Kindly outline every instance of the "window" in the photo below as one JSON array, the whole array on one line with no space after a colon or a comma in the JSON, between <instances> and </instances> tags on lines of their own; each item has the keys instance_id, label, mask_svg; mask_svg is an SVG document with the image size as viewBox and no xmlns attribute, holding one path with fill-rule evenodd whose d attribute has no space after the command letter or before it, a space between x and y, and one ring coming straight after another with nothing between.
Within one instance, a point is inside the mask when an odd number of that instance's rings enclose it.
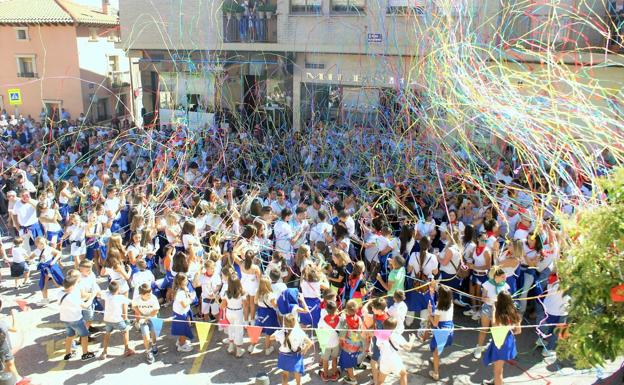
<instances>
[{"instance_id":1,"label":"window","mask_svg":"<svg viewBox=\"0 0 624 385\"><path fill-rule=\"evenodd\" d=\"M291 0L290 9L291 13L312 13L321 14L322 0Z\"/></svg>"},{"instance_id":2,"label":"window","mask_svg":"<svg viewBox=\"0 0 624 385\"><path fill-rule=\"evenodd\" d=\"M28 56L20 56L16 57L17 63L18 74L17 75L18 77L29 78L36 78L37 76L36 72L35 57L33 54Z\"/></svg>"},{"instance_id":3,"label":"window","mask_svg":"<svg viewBox=\"0 0 624 385\"><path fill-rule=\"evenodd\" d=\"M365 0L332 0L331 6L332 12L345 13L363 13L365 9Z\"/></svg>"},{"instance_id":4,"label":"window","mask_svg":"<svg viewBox=\"0 0 624 385\"><path fill-rule=\"evenodd\" d=\"M97 28L90 28L89 31L89 41L94 42L98 41L98 32Z\"/></svg>"},{"instance_id":5,"label":"window","mask_svg":"<svg viewBox=\"0 0 624 385\"><path fill-rule=\"evenodd\" d=\"M117 56L109 56L108 58L109 64L109 68L111 72L115 72L119 71L119 57Z\"/></svg>"},{"instance_id":6,"label":"window","mask_svg":"<svg viewBox=\"0 0 624 385\"><path fill-rule=\"evenodd\" d=\"M412 0L389 0L388 3L387 13L390 14L413 15L417 16L421 16L425 14L425 5L424 1Z\"/></svg>"},{"instance_id":7,"label":"window","mask_svg":"<svg viewBox=\"0 0 624 385\"><path fill-rule=\"evenodd\" d=\"M127 99L126 94L120 94L117 100L116 101L115 112L116 116L120 117L126 115L127 108L128 108L126 104Z\"/></svg>"},{"instance_id":8,"label":"window","mask_svg":"<svg viewBox=\"0 0 624 385\"><path fill-rule=\"evenodd\" d=\"M98 121L101 121L109 119L109 111L108 113L109 99L107 98L102 98L97 100L97 115Z\"/></svg>"},{"instance_id":9,"label":"window","mask_svg":"<svg viewBox=\"0 0 624 385\"><path fill-rule=\"evenodd\" d=\"M119 41L119 37L117 31L111 30L108 34L108 41L111 42L117 42Z\"/></svg>"},{"instance_id":10,"label":"window","mask_svg":"<svg viewBox=\"0 0 624 385\"><path fill-rule=\"evenodd\" d=\"M17 40L29 40L28 32L28 28L26 27L17 27L19 28L15 28L16 32L16 36Z\"/></svg>"}]
</instances>

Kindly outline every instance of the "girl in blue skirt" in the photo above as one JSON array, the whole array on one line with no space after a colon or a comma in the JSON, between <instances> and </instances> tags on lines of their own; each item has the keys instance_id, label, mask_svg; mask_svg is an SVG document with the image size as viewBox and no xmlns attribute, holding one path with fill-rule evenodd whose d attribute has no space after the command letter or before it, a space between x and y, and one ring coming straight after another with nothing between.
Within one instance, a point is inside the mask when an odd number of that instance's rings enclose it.
<instances>
[{"instance_id":1,"label":"girl in blue skirt","mask_svg":"<svg viewBox=\"0 0 624 385\"><path fill-rule=\"evenodd\" d=\"M276 310L277 306L275 293L273 292L270 278L266 276L262 276L260 279L258 292L256 298L256 311L255 326L263 327L262 334L265 335L265 343L264 352L268 356L275 350L271 344L270 336L274 334L279 327L279 324Z\"/></svg>"},{"instance_id":2,"label":"girl in blue skirt","mask_svg":"<svg viewBox=\"0 0 624 385\"><path fill-rule=\"evenodd\" d=\"M171 330L171 334L177 337L176 347L178 352L189 352L193 350L190 342L194 337L191 328L193 317L191 309L191 305L196 295L194 290L189 290L186 274L177 274L174 279L173 290L174 294L173 309L173 320Z\"/></svg>"},{"instance_id":3,"label":"girl in blue skirt","mask_svg":"<svg viewBox=\"0 0 624 385\"><path fill-rule=\"evenodd\" d=\"M297 319L295 314L288 314L284 319L284 328L276 332L272 337L280 343L277 367L283 371L282 376L282 384L287 385L291 374L295 379L297 385L301 385L301 377L304 373L304 354L314 345L297 323Z\"/></svg>"},{"instance_id":4,"label":"girl in blue skirt","mask_svg":"<svg viewBox=\"0 0 624 385\"><path fill-rule=\"evenodd\" d=\"M521 320L520 316L514 305L511 295L506 291L502 291L498 294L495 309L493 326L509 326L511 328L507 334L503 344L500 348L496 346L492 339L483 357L483 362L485 365L494 364L493 373L494 371L494 380L484 381L485 384L503 385L503 369L505 361L514 359L517 355L515 335L520 334L521 330L520 326Z\"/></svg>"},{"instance_id":5,"label":"girl in blue skirt","mask_svg":"<svg viewBox=\"0 0 624 385\"><path fill-rule=\"evenodd\" d=\"M434 310L430 305L429 308L429 321L433 328L438 329L449 329L450 331L448 338L444 347L450 346L453 341L453 331L454 327L453 318L453 298L452 291L446 286L440 286L438 293L438 300ZM439 381L439 352L434 332L434 337L431 339L430 348L433 354L433 369L429 373L430 377L435 381Z\"/></svg>"}]
</instances>

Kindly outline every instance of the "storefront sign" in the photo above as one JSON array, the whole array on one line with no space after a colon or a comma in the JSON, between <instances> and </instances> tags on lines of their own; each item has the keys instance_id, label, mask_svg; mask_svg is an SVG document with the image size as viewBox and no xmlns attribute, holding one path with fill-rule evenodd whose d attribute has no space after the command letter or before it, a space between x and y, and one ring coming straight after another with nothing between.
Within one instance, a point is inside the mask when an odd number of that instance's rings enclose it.
<instances>
[{"instance_id":1,"label":"storefront sign","mask_svg":"<svg viewBox=\"0 0 624 385\"><path fill-rule=\"evenodd\" d=\"M365 85L377 86L418 85L416 79L411 79L399 78L389 75L366 75L358 74L344 75L340 73L307 72L306 72L305 75L305 80L309 80L322 82L345 83L355 83Z\"/></svg>"},{"instance_id":2,"label":"storefront sign","mask_svg":"<svg viewBox=\"0 0 624 385\"><path fill-rule=\"evenodd\" d=\"M382 41L382 34L380 33L368 33L367 37L367 41L370 43L381 43Z\"/></svg>"}]
</instances>

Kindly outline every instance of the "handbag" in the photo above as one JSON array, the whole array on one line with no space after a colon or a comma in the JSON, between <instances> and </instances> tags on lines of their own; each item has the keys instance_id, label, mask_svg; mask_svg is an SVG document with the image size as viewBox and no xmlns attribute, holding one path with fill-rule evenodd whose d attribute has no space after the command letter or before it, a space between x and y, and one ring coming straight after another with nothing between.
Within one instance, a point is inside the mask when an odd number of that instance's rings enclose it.
<instances>
[{"instance_id":1,"label":"handbag","mask_svg":"<svg viewBox=\"0 0 624 385\"><path fill-rule=\"evenodd\" d=\"M453 267L455 268L456 272L456 276L460 279L464 279L470 276L470 269L466 268L468 267L461 263L459 267L454 264L452 260L450 262Z\"/></svg>"}]
</instances>

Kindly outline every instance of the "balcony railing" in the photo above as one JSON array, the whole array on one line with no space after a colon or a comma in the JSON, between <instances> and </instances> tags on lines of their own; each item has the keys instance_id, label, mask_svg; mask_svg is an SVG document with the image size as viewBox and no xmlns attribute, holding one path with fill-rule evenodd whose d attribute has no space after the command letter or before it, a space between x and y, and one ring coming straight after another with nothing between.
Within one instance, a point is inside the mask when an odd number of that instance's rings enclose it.
<instances>
[{"instance_id":1,"label":"balcony railing","mask_svg":"<svg viewBox=\"0 0 624 385\"><path fill-rule=\"evenodd\" d=\"M17 72L17 77L20 78L38 78L38 77L37 73L31 72L19 72L18 74Z\"/></svg>"},{"instance_id":2,"label":"balcony railing","mask_svg":"<svg viewBox=\"0 0 624 385\"><path fill-rule=\"evenodd\" d=\"M268 14L264 12L256 12L247 17L242 13L226 13L223 17L223 28L224 42L259 43L277 43L277 18L273 13Z\"/></svg>"},{"instance_id":3,"label":"balcony railing","mask_svg":"<svg viewBox=\"0 0 624 385\"><path fill-rule=\"evenodd\" d=\"M624 52L624 7L619 10L610 10L609 21L611 29L611 34L609 37L609 48L616 52Z\"/></svg>"}]
</instances>

